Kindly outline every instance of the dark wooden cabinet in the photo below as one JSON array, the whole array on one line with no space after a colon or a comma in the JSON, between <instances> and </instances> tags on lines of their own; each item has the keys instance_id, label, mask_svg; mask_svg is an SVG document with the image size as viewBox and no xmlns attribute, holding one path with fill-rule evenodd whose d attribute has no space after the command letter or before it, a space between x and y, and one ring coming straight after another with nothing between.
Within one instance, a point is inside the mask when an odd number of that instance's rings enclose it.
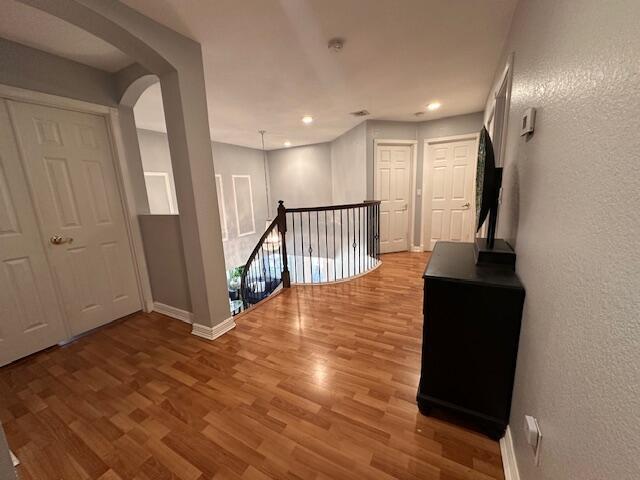
<instances>
[{"instance_id":1,"label":"dark wooden cabinet","mask_svg":"<svg viewBox=\"0 0 640 480\"><path fill-rule=\"evenodd\" d=\"M525 290L514 271L505 266L476 266L472 243L437 242L424 275L424 319L421 376L417 398L420 411L428 415L433 407L439 407L457 416L492 438L501 438L508 424Z\"/></svg>"}]
</instances>

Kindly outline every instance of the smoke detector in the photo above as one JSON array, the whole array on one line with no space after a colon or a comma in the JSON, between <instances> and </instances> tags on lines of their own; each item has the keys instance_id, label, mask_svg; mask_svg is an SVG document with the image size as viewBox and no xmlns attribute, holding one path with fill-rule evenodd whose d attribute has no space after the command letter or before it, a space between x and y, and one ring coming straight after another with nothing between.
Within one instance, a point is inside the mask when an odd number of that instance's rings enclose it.
<instances>
[{"instance_id":1,"label":"smoke detector","mask_svg":"<svg viewBox=\"0 0 640 480\"><path fill-rule=\"evenodd\" d=\"M344 45L344 39L336 37L337 38L332 38L328 43L328 47L329 49L334 51L335 52L339 52L343 49Z\"/></svg>"},{"instance_id":2,"label":"smoke detector","mask_svg":"<svg viewBox=\"0 0 640 480\"><path fill-rule=\"evenodd\" d=\"M357 111L353 112L350 113L350 114L357 117L361 117L370 115L370 112L367 110L365 109Z\"/></svg>"}]
</instances>

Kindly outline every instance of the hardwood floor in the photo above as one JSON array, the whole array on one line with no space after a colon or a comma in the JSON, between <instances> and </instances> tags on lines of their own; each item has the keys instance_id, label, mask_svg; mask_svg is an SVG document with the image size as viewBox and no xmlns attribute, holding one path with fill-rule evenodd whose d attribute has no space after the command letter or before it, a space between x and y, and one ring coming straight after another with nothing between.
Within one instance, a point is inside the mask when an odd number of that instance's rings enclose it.
<instances>
[{"instance_id":1,"label":"hardwood floor","mask_svg":"<svg viewBox=\"0 0 640 480\"><path fill-rule=\"evenodd\" d=\"M63 347L55 347L0 370L0 416L11 447L23 463L18 469L22 479L140 479L313 479L504 479L498 444L490 439L436 419L419 415L415 401L420 366L422 278L428 254L403 253L384 255L382 267L355 281L328 286L294 287L238 319L237 328L212 342L190 335L190 326L157 314L135 314Z\"/></svg>"}]
</instances>

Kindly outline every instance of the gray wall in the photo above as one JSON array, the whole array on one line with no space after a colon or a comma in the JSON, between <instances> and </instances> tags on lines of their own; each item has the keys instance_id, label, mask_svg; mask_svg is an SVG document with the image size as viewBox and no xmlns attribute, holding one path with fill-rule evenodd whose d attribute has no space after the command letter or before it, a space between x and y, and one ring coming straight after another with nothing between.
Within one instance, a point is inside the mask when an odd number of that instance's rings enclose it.
<instances>
[{"instance_id":1,"label":"gray wall","mask_svg":"<svg viewBox=\"0 0 640 480\"><path fill-rule=\"evenodd\" d=\"M226 268L230 269L236 266L243 265L265 229L267 216L266 192L264 170L263 153L259 150L216 142L212 142L213 160L215 173L222 176L224 208L226 221L227 240L223 242L224 247ZM168 172L175 199L175 188L173 182L173 175L167 135L163 133L138 129L138 137L144 171ZM255 234L239 236L236 221L236 204L234 193L232 175L249 175L251 179L255 225ZM238 198L238 206L246 209L250 202L246 198ZM275 215L275 206L272 210L272 216Z\"/></svg>"},{"instance_id":2,"label":"gray wall","mask_svg":"<svg viewBox=\"0 0 640 480\"><path fill-rule=\"evenodd\" d=\"M419 123L417 131L418 149L418 159L416 173L417 183L416 188L422 188L422 181L424 173L424 141L430 139L461 135L480 132L483 125L483 112L471 113L473 114L462 115L423 122ZM419 245L422 226L422 198L416 195L416 205L415 214L416 228L414 234L414 244Z\"/></svg>"},{"instance_id":3,"label":"gray wall","mask_svg":"<svg viewBox=\"0 0 640 480\"><path fill-rule=\"evenodd\" d=\"M155 301L187 311L192 310L183 246L178 215L140 215L139 220L154 302Z\"/></svg>"},{"instance_id":4,"label":"gray wall","mask_svg":"<svg viewBox=\"0 0 640 480\"><path fill-rule=\"evenodd\" d=\"M104 105L113 106L117 104L115 83L112 75L103 71L1 38L0 39L0 84L10 85L21 88Z\"/></svg>"},{"instance_id":5,"label":"gray wall","mask_svg":"<svg viewBox=\"0 0 640 480\"><path fill-rule=\"evenodd\" d=\"M282 199L288 208L300 207L308 207L328 205L332 202L331 144L326 143L269 151L268 155L271 196L274 202Z\"/></svg>"},{"instance_id":6,"label":"gray wall","mask_svg":"<svg viewBox=\"0 0 640 480\"><path fill-rule=\"evenodd\" d=\"M527 289L510 423L522 480L637 479L640 471L640 272L640 215L639 120L640 36L638 30L640 3L636 0L603 2L599 0L522 0L517 8L503 56L515 51L513 85L506 146L504 195L498 234L516 241L517 271ZM543 435L540 466L534 466L533 455L523 436L523 417L526 413L538 417ZM536 133L528 141L518 135L521 114L528 107L537 107Z\"/></svg>"},{"instance_id":7,"label":"gray wall","mask_svg":"<svg viewBox=\"0 0 640 480\"><path fill-rule=\"evenodd\" d=\"M144 172L164 172L169 174L169 180L172 198L176 199L176 193L168 141L167 135L163 133L140 129L138 129L138 140L143 169ZM149 204L153 203L149 198Z\"/></svg>"},{"instance_id":8,"label":"gray wall","mask_svg":"<svg viewBox=\"0 0 640 480\"><path fill-rule=\"evenodd\" d=\"M366 179L366 198L371 199L374 195L374 140L386 139L393 140L417 140L417 159L415 185L416 190L422 189L424 153L424 141L429 139L480 132L483 122L483 112L469 114L422 122L396 122L371 120L366 122L366 157L365 168L361 169L361 173ZM413 244L419 247L421 238L422 224L422 197L416 194L414 216L415 226ZM339 142L341 137L333 143Z\"/></svg>"},{"instance_id":9,"label":"gray wall","mask_svg":"<svg viewBox=\"0 0 640 480\"><path fill-rule=\"evenodd\" d=\"M18 479L10 457L8 445L5 436L4 431L0 423L0 478L3 480L11 480Z\"/></svg>"},{"instance_id":10,"label":"gray wall","mask_svg":"<svg viewBox=\"0 0 640 480\"><path fill-rule=\"evenodd\" d=\"M331 154L332 204L340 204L357 203L369 198L367 192L366 160L367 130L365 121L331 142Z\"/></svg>"},{"instance_id":11,"label":"gray wall","mask_svg":"<svg viewBox=\"0 0 640 480\"><path fill-rule=\"evenodd\" d=\"M266 228L267 213L266 192L263 153L259 150L216 142L212 142L215 173L222 176L225 209L228 235L228 239L224 242L225 262L228 269L245 264L248 257ZM236 222L236 208L246 208L248 199L238 198L238 206L234 200L232 175L249 175L251 179L255 225L255 234L239 237ZM272 220L275 215L275 208L272 208Z\"/></svg>"}]
</instances>

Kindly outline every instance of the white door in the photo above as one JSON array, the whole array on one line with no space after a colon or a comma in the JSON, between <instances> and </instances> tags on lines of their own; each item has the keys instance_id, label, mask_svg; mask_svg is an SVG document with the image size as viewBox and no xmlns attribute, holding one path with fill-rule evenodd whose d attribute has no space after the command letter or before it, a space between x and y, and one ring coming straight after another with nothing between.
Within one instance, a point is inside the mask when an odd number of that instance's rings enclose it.
<instances>
[{"instance_id":1,"label":"white door","mask_svg":"<svg viewBox=\"0 0 640 480\"><path fill-rule=\"evenodd\" d=\"M409 244L409 212L411 185L411 146L385 145L377 145L376 152L376 166L374 186L376 199L381 201L380 210L380 245L381 253L404 251L408 250Z\"/></svg>"},{"instance_id":2,"label":"white door","mask_svg":"<svg viewBox=\"0 0 640 480\"><path fill-rule=\"evenodd\" d=\"M464 139L464 140L435 143L425 142L425 151L427 155L427 205L425 217L426 236L430 251L438 240L447 241L472 242L474 237L475 215L475 203L474 199L477 144L477 139Z\"/></svg>"},{"instance_id":3,"label":"white door","mask_svg":"<svg viewBox=\"0 0 640 480\"><path fill-rule=\"evenodd\" d=\"M40 224L40 229L63 302L70 331L74 336L141 309L135 277L133 261L125 225L121 201L118 190L107 127L103 117L25 103L9 102L9 109Z\"/></svg>"},{"instance_id":4,"label":"white door","mask_svg":"<svg viewBox=\"0 0 640 480\"><path fill-rule=\"evenodd\" d=\"M37 222L22 169L5 102L0 98L0 259L1 263L0 274L0 366L55 344L66 337L61 314L44 248L39 234Z\"/></svg>"}]
</instances>

